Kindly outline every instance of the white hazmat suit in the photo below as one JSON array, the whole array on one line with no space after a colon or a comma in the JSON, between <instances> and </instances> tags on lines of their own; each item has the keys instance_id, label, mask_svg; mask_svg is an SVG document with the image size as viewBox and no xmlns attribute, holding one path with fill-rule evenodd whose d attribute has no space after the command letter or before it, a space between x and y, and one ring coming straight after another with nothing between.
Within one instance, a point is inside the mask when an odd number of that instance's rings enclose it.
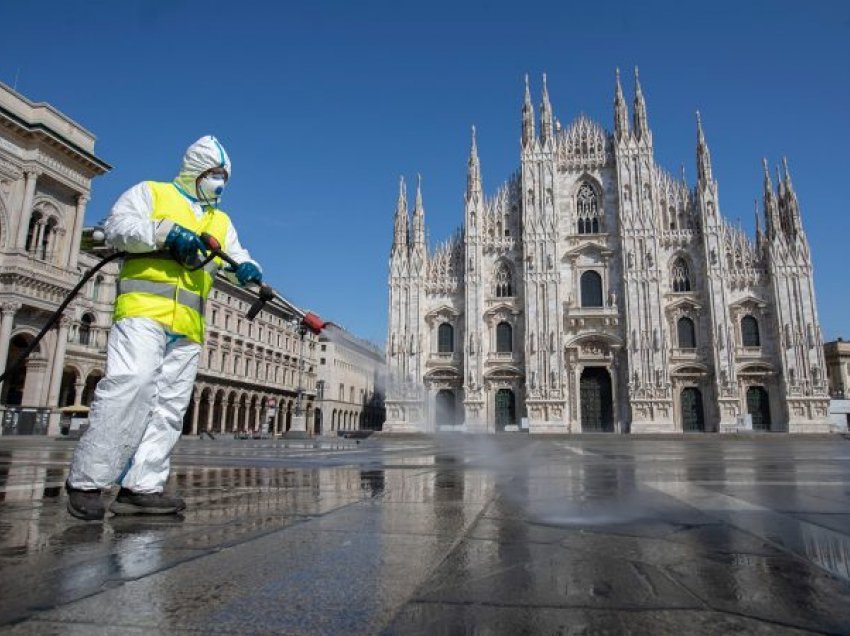
<instances>
[{"instance_id":1,"label":"white hazmat suit","mask_svg":"<svg viewBox=\"0 0 850 636\"><path fill-rule=\"evenodd\" d=\"M182 431L183 419L192 393L202 346L178 334L170 333L163 324L149 318L129 317L115 323L109 333L105 375L96 388L90 414L90 426L76 448L67 484L72 488L83 490L103 489L118 481L126 488L136 493L161 493L168 478L170 454ZM106 239L115 249L137 254L162 249L165 238L174 223L167 220L156 221L151 218L153 203L150 188L143 182L131 188L117 200L105 225ZM223 167L231 175L229 159L218 141L207 135L187 148L179 174L174 183L189 201L197 218L204 214L203 205L197 200L196 181L199 175L212 168ZM251 260L247 251L240 246L236 230L230 225L223 249L239 263Z\"/></svg>"}]
</instances>

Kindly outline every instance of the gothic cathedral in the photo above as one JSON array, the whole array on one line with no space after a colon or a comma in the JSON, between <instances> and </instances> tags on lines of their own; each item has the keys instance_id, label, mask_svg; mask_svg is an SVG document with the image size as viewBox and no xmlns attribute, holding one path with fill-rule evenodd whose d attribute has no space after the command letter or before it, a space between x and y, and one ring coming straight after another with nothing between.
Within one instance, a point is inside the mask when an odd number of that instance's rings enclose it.
<instances>
[{"instance_id":1,"label":"gothic cathedral","mask_svg":"<svg viewBox=\"0 0 850 636\"><path fill-rule=\"evenodd\" d=\"M828 401L821 332L817 316L810 250L787 163L774 186L765 160L762 220L757 210L755 241L722 217L708 147L697 112L696 184L674 177L655 163L652 134L637 71L631 121L617 72L613 134L583 116L564 129L553 116L544 74L538 128L526 77L519 170L490 198L484 195L474 127L468 167L464 223L455 236L433 249L426 245L424 210L419 184L411 220L404 181L400 186L389 266L387 431L528 431L532 433L737 431L826 432Z\"/></svg>"}]
</instances>

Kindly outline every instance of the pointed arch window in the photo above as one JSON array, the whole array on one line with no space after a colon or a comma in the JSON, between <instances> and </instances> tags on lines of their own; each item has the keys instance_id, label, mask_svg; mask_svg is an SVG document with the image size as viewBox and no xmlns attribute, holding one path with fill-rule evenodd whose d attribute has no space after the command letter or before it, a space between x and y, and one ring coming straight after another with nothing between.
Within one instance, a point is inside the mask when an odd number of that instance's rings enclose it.
<instances>
[{"instance_id":1,"label":"pointed arch window","mask_svg":"<svg viewBox=\"0 0 850 636\"><path fill-rule=\"evenodd\" d=\"M510 268L506 263L502 262L497 267L495 278L495 293L496 297L513 297L512 280L512 276Z\"/></svg>"},{"instance_id":2,"label":"pointed arch window","mask_svg":"<svg viewBox=\"0 0 850 636\"><path fill-rule=\"evenodd\" d=\"M584 182L579 188L576 198L576 207L578 223L578 234L595 234L600 232L599 206L597 194L593 188L589 183Z\"/></svg>"},{"instance_id":3,"label":"pointed arch window","mask_svg":"<svg viewBox=\"0 0 850 636\"><path fill-rule=\"evenodd\" d=\"M497 352L500 353L508 353L512 352L512 325L503 321L498 324L496 328Z\"/></svg>"},{"instance_id":4,"label":"pointed arch window","mask_svg":"<svg viewBox=\"0 0 850 636\"><path fill-rule=\"evenodd\" d=\"M452 353L454 350L454 330L452 325L448 323L441 323L438 328L438 353Z\"/></svg>"},{"instance_id":5,"label":"pointed arch window","mask_svg":"<svg viewBox=\"0 0 850 636\"><path fill-rule=\"evenodd\" d=\"M684 259L680 258L674 262L671 273L673 292L687 292L691 291L691 286L688 267Z\"/></svg>"},{"instance_id":6,"label":"pointed arch window","mask_svg":"<svg viewBox=\"0 0 850 636\"><path fill-rule=\"evenodd\" d=\"M695 328L693 320L687 317L680 317L677 323L678 345L680 349L696 349L696 339Z\"/></svg>"},{"instance_id":7,"label":"pointed arch window","mask_svg":"<svg viewBox=\"0 0 850 636\"><path fill-rule=\"evenodd\" d=\"M581 307L603 307L602 281L601 276L597 271L589 270L582 274L580 279L581 303Z\"/></svg>"},{"instance_id":8,"label":"pointed arch window","mask_svg":"<svg viewBox=\"0 0 850 636\"><path fill-rule=\"evenodd\" d=\"M744 347L760 347L760 337L757 319L750 315L742 317L741 324L742 343Z\"/></svg>"}]
</instances>

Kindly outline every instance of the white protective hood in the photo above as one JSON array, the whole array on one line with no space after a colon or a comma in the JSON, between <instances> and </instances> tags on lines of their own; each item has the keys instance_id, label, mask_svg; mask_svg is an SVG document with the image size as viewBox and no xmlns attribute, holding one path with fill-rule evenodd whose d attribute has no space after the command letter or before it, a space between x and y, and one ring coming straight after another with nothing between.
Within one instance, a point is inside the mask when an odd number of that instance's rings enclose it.
<instances>
[{"instance_id":1,"label":"white protective hood","mask_svg":"<svg viewBox=\"0 0 850 636\"><path fill-rule=\"evenodd\" d=\"M225 169L229 180L231 176L231 163L229 157L220 142L213 136L207 135L198 140L188 147L184 155L181 167L178 175L174 181L184 192L197 200L196 181L199 175L212 168L221 167Z\"/></svg>"}]
</instances>

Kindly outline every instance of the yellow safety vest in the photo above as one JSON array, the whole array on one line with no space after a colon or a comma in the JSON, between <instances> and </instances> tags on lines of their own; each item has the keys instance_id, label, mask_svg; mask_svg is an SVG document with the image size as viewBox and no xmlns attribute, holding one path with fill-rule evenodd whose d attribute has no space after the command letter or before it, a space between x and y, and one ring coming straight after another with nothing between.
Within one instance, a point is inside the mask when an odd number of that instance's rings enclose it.
<instances>
[{"instance_id":1,"label":"yellow safety vest","mask_svg":"<svg viewBox=\"0 0 850 636\"><path fill-rule=\"evenodd\" d=\"M204 304L212 286L215 273L222 263L217 258L201 270L192 271L171 258L166 251L128 255L119 273L114 315L114 321L129 317L148 317L161 323L169 330L201 344L204 340ZM210 207L201 218L197 218L188 199L171 183L146 182L153 199L152 220L168 219L198 234L205 232L214 236L223 247L231 220L224 212Z\"/></svg>"}]
</instances>

